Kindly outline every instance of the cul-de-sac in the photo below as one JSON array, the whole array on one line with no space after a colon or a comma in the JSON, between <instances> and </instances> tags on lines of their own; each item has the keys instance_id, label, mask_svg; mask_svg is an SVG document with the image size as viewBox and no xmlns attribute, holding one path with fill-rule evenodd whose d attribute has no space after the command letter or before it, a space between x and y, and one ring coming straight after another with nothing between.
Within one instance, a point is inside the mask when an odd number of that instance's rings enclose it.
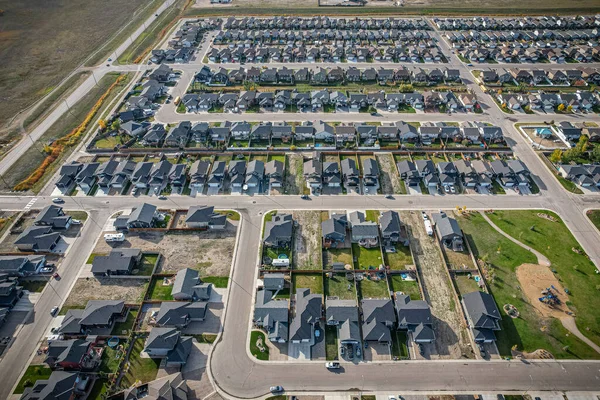
<instances>
[{"instance_id":1,"label":"cul-de-sac","mask_svg":"<svg viewBox=\"0 0 600 400\"><path fill-rule=\"evenodd\" d=\"M600 400L600 3L592 0L107 0L95 2L68 0L15 2L0 0L0 359L0 400Z\"/></svg>"}]
</instances>

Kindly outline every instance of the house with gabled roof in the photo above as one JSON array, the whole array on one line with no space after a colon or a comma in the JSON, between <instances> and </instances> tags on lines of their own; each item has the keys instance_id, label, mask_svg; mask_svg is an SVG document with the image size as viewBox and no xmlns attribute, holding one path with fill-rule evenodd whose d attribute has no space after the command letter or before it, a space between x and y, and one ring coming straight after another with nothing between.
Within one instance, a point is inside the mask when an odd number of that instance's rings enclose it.
<instances>
[{"instance_id":1,"label":"house with gabled roof","mask_svg":"<svg viewBox=\"0 0 600 400\"><path fill-rule=\"evenodd\" d=\"M435 227L437 237L446 248L455 251L463 251L463 238L462 231L459 226L457 221L446 214L442 212L438 213L433 213L432 217Z\"/></svg>"},{"instance_id":2,"label":"house with gabled roof","mask_svg":"<svg viewBox=\"0 0 600 400\"><path fill-rule=\"evenodd\" d=\"M208 303L204 301L194 301L190 302L179 301L175 302L162 302L158 312L153 323L157 326L164 327L174 327L180 329L187 327L192 322L197 322L204 321L208 307Z\"/></svg>"},{"instance_id":3,"label":"house with gabled roof","mask_svg":"<svg viewBox=\"0 0 600 400\"><path fill-rule=\"evenodd\" d=\"M224 229L227 222L227 215L220 213L216 213L214 210L214 206L198 205L190 207L186 216L185 221L187 227L192 228Z\"/></svg>"},{"instance_id":4,"label":"house with gabled roof","mask_svg":"<svg viewBox=\"0 0 600 400\"><path fill-rule=\"evenodd\" d=\"M284 343L288 341L289 325L289 307L287 299L275 299L272 291L264 289L257 290L253 321L255 325L263 329L266 333L268 338L271 342Z\"/></svg>"},{"instance_id":5,"label":"house with gabled roof","mask_svg":"<svg viewBox=\"0 0 600 400\"><path fill-rule=\"evenodd\" d=\"M291 214L282 213L280 214L273 215L271 221L266 221L264 229L264 235L263 242L266 246L276 248L288 248L291 246L294 222Z\"/></svg>"},{"instance_id":6,"label":"house with gabled roof","mask_svg":"<svg viewBox=\"0 0 600 400\"><path fill-rule=\"evenodd\" d=\"M166 366L181 366L185 365L193 346L192 337L181 336L181 334L176 328L153 327L145 342L144 351L151 358L157 358L166 359Z\"/></svg>"},{"instance_id":7,"label":"house with gabled roof","mask_svg":"<svg viewBox=\"0 0 600 400\"><path fill-rule=\"evenodd\" d=\"M392 340L391 330L395 326L396 320L395 311L391 299L378 299L364 298L361 300L362 318L362 330L363 340L370 342L376 342L384 344L389 344Z\"/></svg>"},{"instance_id":8,"label":"house with gabled roof","mask_svg":"<svg viewBox=\"0 0 600 400\"><path fill-rule=\"evenodd\" d=\"M487 293L479 291L467 293L462 296L461 302L467 316L467 321L471 329L475 343L493 343L496 339L494 331L501 330L500 323L502 318L493 297Z\"/></svg>"},{"instance_id":9,"label":"house with gabled roof","mask_svg":"<svg viewBox=\"0 0 600 400\"><path fill-rule=\"evenodd\" d=\"M361 340L360 333L358 308L355 300L343 300L336 298L328 297L326 300L326 321L327 325L333 325L337 327L338 339L341 344L359 344Z\"/></svg>"},{"instance_id":10,"label":"house with gabled roof","mask_svg":"<svg viewBox=\"0 0 600 400\"><path fill-rule=\"evenodd\" d=\"M311 294L310 289L304 288L297 288L294 297L294 314L289 327L289 341L292 343L308 343L311 347L315 342L315 329L322 317L322 295L318 294Z\"/></svg>"},{"instance_id":11,"label":"house with gabled roof","mask_svg":"<svg viewBox=\"0 0 600 400\"><path fill-rule=\"evenodd\" d=\"M65 214L62 207L55 205L48 205L41 210L36 217L34 221L34 225L39 226L49 226L55 229L67 229L70 227L72 220L71 216Z\"/></svg>"},{"instance_id":12,"label":"house with gabled roof","mask_svg":"<svg viewBox=\"0 0 600 400\"><path fill-rule=\"evenodd\" d=\"M199 276L199 272L190 268L186 268L179 271L176 275L172 287L171 294L174 300L181 301L208 301L212 292L213 284L202 282Z\"/></svg>"},{"instance_id":13,"label":"house with gabled roof","mask_svg":"<svg viewBox=\"0 0 600 400\"><path fill-rule=\"evenodd\" d=\"M124 301L120 300L90 300L86 305L85 309L72 309L68 310L57 332L64 335L77 336L84 334L96 334L104 332L107 336L111 332L116 320L124 317L126 310Z\"/></svg>"},{"instance_id":14,"label":"house with gabled roof","mask_svg":"<svg viewBox=\"0 0 600 400\"><path fill-rule=\"evenodd\" d=\"M397 314L398 330L407 330L410 334L412 340L417 343L431 343L435 341L435 334L433 330L433 319L429 305L426 301L420 300L411 300L410 296L397 291L394 295Z\"/></svg>"}]
</instances>

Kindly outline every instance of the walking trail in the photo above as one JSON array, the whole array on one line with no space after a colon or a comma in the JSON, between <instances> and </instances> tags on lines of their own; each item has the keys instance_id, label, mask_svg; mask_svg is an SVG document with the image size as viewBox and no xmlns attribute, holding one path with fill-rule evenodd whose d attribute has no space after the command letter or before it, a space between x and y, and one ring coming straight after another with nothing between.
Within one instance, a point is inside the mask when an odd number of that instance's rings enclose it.
<instances>
[{"instance_id":1,"label":"walking trail","mask_svg":"<svg viewBox=\"0 0 600 400\"><path fill-rule=\"evenodd\" d=\"M519 246L533 253L538 258L538 264L549 267L551 264L547 257L529 246L526 245L501 230L498 226L494 224L484 212L479 212L482 216L490 225L494 229L503 236ZM600 347L580 332L576 324L574 317L566 315L560 318L559 318L562 324L566 329L591 347L597 352L600 353Z\"/></svg>"}]
</instances>

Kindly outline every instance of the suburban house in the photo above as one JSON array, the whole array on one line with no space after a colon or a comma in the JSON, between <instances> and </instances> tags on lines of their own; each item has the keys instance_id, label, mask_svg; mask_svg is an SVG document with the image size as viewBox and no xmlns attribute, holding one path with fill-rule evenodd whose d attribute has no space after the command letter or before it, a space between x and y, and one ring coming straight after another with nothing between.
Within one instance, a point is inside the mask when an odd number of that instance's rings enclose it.
<instances>
[{"instance_id":1,"label":"suburban house","mask_svg":"<svg viewBox=\"0 0 600 400\"><path fill-rule=\"evenodd\" d=\"M128 215L122 215L116 218L114 225L117 230L136 228L149 228L153 227L155 219L157 218L157 207L148 203L143 203L142 205L132 209L131 213Z\"/></svg>"},{"instance_id":2,"label":"suburban house","mask_svg":"<svg viewBox=\"0 0 600 400\"><path fill-rule=\"evenodd\" d=\"M278 188L282 187L283 183L284 171L284 163L279 160L270 160L265 166L265 178L268 179L269 184L269 188Z\"/></svg>"},{"instance_id":3,"label":"suburban house","mask_svg":"<svg viewBox=\"0 0 600 400\"><path fill-rule=\"evenodd\" d=\"M365 298L361 300L361 307L363 315L362 328L363 339L366 341L375 341L381 343L391 343L392 339L391 332L396 321L395 311L391 299L377 299Z\"/></svg>"},{"instance_id":4,"label":"suburban house","mask_svg":"<svg viewBox=\"0 0 600 400\"><path fill-rule=\"evenodd\" d=\"M84 374L80 374L76 372L58 371L53 371L47 379L39 379L31 386L25 388L19 400L46 400L55 399L82 400L86 398L88 394L88 387L93 379L88 375Z\"/></svg>"},{"instance_id":5,"label":"suburban house","mask_svg":"<svg viewBox=\"0 0 600 400\"><path fill-rule=\"evenodd\" d=\"M322 188L323 184L322 180L323 176L322 165L321 161L317 157L303 163L303 175L307 185L309 189L314 190L319 190Z\"/></svg>"},{"instance_id":6,"label":"suburban house","mask_svg":"<svg viewBox=\"0 0 600 400\"><path fill-rule=\"evenodd\" d=\"M48 205L41 210L35 219L34 225L41 226L49 226L55 229L67 229L71 226L72 219L70 216L65 214L62 207L54 205Z\"/></svg>"},{"instance_id":7,"label":"suburban house","mask_svg":"<svg viewBox=\"0 0 600 400\"><path fill-rule=\"evenodd\" d=\"M84 309L72 309L68 310L58 330L59 334L76 336L84 334L99 334L104 332L106 335L110 334L115 321L125 316L127 310L123 301L119 300L90 300Z\"/></svg>"},{"instance_id":8,"label":"suburban house","mask_svg":"<svg viewBox=\"0 0 600 400\"><path fill-rule=\"evenodd\" d=\"M97 255L93 258L91 271L94 276L130 275L140 262L142 257L142 253L140 249L118 248L120 249L112 249L108 255Z\"/></svg>"},{"instance_id":9,"label":"suburban house","mask_svg":"<svg viewBox=\"0 0 600 400\"><path fill-rule=\"evenodd\" d=\"M188 211L185 221L187 227L193 228L224 229L227 222L227 215L214 212L214 206L198 205L196 206L191 206Z\"/></svg>"},{"instance_id":10,"label":"suburban house","mask_svg":"<svg viewBox=\"0 0 600 400\"><path fill-rule=\"evenodd\" d=\"M263 161L259 160L253 160L248 163L244 183L248 188L260 188L263 181L264 181L264 177L265 165Z\"/></svg>"},{"instance_id":11,"label":"suburban house","mask_svg":"<svg viewBox=\"0 0 600 400\"><path fill-rule=\"evenodd\" d=\"M398 320L398 329L403 330L407 330L410 334L413 341L417 343L432 343L435 339L435 334L433 330L433 320L429 304L425 301L421 300L411 300L409 295L403 294L401 291L394 294Z\"/></svg>"},{"instance_id":12,"label":"suburban house","mask_svg":"<svg viewBox=\"0 0 600 400\"><path fill-rule=\"evenodd\" d=\"M192 391L189 387L181 372L177 372L151 381L134 386L116 394L111 397L116 400L161 400L165 399L178 400L186 400L192 397ZM231 0L221 0L222 3Z\"/></svg>"},{"instance_id":13,"label":"suburban house","mask_svg":"<svg viewBox=\"0 0 600 400\"><path fill-rule=\"evenodd\" d=\"M69 340L57 340L49 341L48 348L44 362L52 369L87 371L93 371L101 364L102 348L96 347L92 341L79 339L71 339Z\"/></svg>"},{"instance_id":14,"label":"suburban house","mask_svg":"<svg viewBox=\"0 0 600 400\"><path fill-rule=\"evenodd\" d=\"M433 213L432 216L438 238L447 249L460 252L463 251L463 237L462 232L457 222L454 218L448 217L446 213L440 212L442 213Z\"/></svg>"},{"instance_id":15,"label":"suburban house","mask_svg":"<svg viewBox=\"0 0 600 400\"><path fill-rule=\"evenodd\" d=\"M291 214L277 214L272 216L272 220L265 223L263 243L268 247L281 248L288 248L291 246L293 229L293 220Z\"/></svg>"},{"instance_id":16,"label":"suburban house","mask_svg":"<svg viewBox=\"0 0 600 400\"><path fill-rule=\"evenodd\" d=\"M340 344L359 344L361 340L359 324L359 314L357 305L355 300L343 300L335 298L328 298L326 301L326 320L328 325L333 325L337 326L338 337Z\"/></svg>"},{"instance_id":17,"label":"suburban house","mask_svg":"<svg viewBox=\"0 0 600 400\"><path fill-rule=\"evenodd\" d=\"M192 337L181 336L181 333L174 328L169 328L153 327L145 343L144 351L152 358L157 358L166 359L166 366L181 366L185 364L193 346Z\"/></svg>"},{"instance_id":18,"label":"suburban house","mask_svg":"<svg viewBox=\"0 0 600 400\"><path fill-rule=\"evenodd\" d=\"M363 161L363 183L365 187L365 192L369 192L369 187L379 187L379 169L377 161L373 158L364 158ZM373 190L374 194L376 194L376 190Z\"/></svg>"},{"instance_id":19,"label":"suburban house","mask_svg":"<svg viewBox=\"0 0 600 400\"><path fill-rule=\"evenodd\" d=\"M46 263L46 256L42 255L26 255L22 256L0 255L0 276L19 277L23 277L39 273L42 267L44 267Z\"/></svg>"},{"instance_id":20,"label":"suburban house","mask_svg":"<svg viewBox=\"0 0 600 400\"><path fill-rule=\"evenodd\" d=\"M204 161L198 160L194 162L190 168L190 188L194 189L198 192L202 193L204 186L207 185L211 163L208 161Z\"/></svg>"},{"instance_id":21,"label":"suburban house","mask_svg":"<svg viewBox=\"0 0 600 400\"><path fill-rule=\"evenodd\" d=\"M209 300L213 287L212 283L203 283L200 278L199 271L188 268L186 268L179 271L176 275L172 287L171 294L174 300L181 301L201 301L205 302Z\"/></svg>"},{"instance_id":22,"label":"suburban house","mask_svg":"<svg viewBox=\"0 0 600 400\"><path fill-rule=\"evenodd\" d=\"M159 311L155 318L154 325L162 327L175 327L179 329L185 328L187 326L192 322L204 321L208 306L207 302L196 301L194 302L162 302Z\"/></svg>"},{"instance_id":23,"label":"suburban house","mask_svg":"<svg viewBox=\"0 0 600 400\"><path fill-rule=\"evenodd\" d=\"M378 246L379 244L379 228L376 222L367 221L363 212L355 211L349 214L349 219L351 230L351 237L352 243L357 243L362 247L368 248Z\"/></svg>"},{"instance_id":24,"label":"suburban house","mask_svg":"<svg viewBox=\"0 0 600 400\"><path fill-rule=\"evenodd\" d=\"M348 224L347 218L345 214L333 214L330 218L326 220L321 223L323 246L325 248L335 248L339 245L344 243L346 238L346 232Z\"/></svg>"},{"instance_id":25,"label":"suburban house","mask_svg":"<svg viewBox=\"0 0 600 400\"><path fill-rule=\"evenodd\" d=\"M389 211L382 212L379 218L380 229L384 247L386 252L396 252L395 246L399 243L405 246L409 246L409 238L405 227L402 226L399 215L396 211L387 210Z\"/></svg>"},{"instance_id":26,"label":"suburban house","mask_svg":"<svg viewBox=\"0 0 600 400\"><path fill-rule=\"evenodd\" d=\"M19 250L40 253L53 253L61 237L61 235L57 232L53 232L52 228L48 226L38 226L32 225L25 229L18 237L14 243Z\"/></svg>"},{"instance_id":27,"label":"suburban house","mask_svg":"<svg viewBox=\"0 0 600 400\"><path fill-rule=\"evenodd\" d=\"M18 278L14 277L0 276L0 310L5 310L0 312L0 320L4 319L9 310L13 308L23 296L23 290L19 283Z\"/></svg>"},{"instance_id":28,"label":"suburban house","mask_svg":"<svg viewBox=\"0 0 600 400\"><path fill-rule=\"evenodd\" d=\"M342 176L344 183L345 188L353 187L357 187L359 184L359 176L360 174L356 164L356 159L353 157L349 157L341 160L341 168Z\"/></svg>"},{"instance_id":29,"label":"suburban house","mask_svg":"<svg viewBox=\"0 0 600 400\"><path fill-rule=\"evenodd\" d=\"M502 318L493 297L486 292L476 291L462 295L462 304L466 313L468 322L473 334L474 339L476 343L490 343L495 341L496 337L494 331L500 330L500 322Z\"/></svg>"},{"instance_id":30,"label":"suburban house","mask_svg":"<svg viewBox=\"0 0 600 400\"><path fill-rule=\"evenodd\" d=\"M284 343L288 341L289 321L288 299L274 299L274 293L269 290L263 289L257 291L254 312L254 324L266 331L268 339L273 342Z\"/></svg>"},{"instance_id":31,"label":"suburban house","mask_svg":"<svg viewBox=\"0 0 600 400\"><path fill-rule=\"evenodd\" d=\"M295 296L295 314L291 321L289 329L289 341L293 343L308 343L312 346L315 342L315 328L322 317L322 295L318 294L311 294L310 289L304 288L297 288Z\"/></svg>"}]
</instances>

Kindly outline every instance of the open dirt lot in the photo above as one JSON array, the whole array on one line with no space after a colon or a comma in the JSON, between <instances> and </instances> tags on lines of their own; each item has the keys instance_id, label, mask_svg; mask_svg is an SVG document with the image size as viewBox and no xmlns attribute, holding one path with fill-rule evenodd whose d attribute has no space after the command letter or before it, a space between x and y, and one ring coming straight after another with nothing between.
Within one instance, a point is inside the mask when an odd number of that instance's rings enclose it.
<instances>
[{"instance_id":1,"label":"open dirt lot","mask_svg":"<svg viewBox=\"0 0 600 400\"><path fill-rule=\"evenodd\" d=\"M401 181L394 163L394 159L391 153L376 153L376 159L380 167L380 171L382 191L385 194L400 194L402 190L401 189Z\"/></svg>"},{"instance_id":2,"label":"open dirt lot","mask_svg":"<svg viewBox=\"0 0 600 400\"><path fill-rule=\"evenodd\" d=\"M460 305L455 303L452 285L449 279L439 246L434 239L430 238L426 233L421 216L417 213L401 212L400 218L408 225L410 234L410 243L415 259L415 263L422 279L425 300L430 304L434 322L434 329L436 333L436 343L437 354L430 358L456 359L465 357L470 358L474 357L463 321Z\"/></svg>"},{"instance_id":3,"label":"open dirt lot","mask_svg":"<svg viewBox=\"0 0 600 400\"><path fill-rule=\"evenodd\" d=\"M129 279L107 278L79 278L76 282L64 304L65 308L77 308L84 307L89 300L123 300L127 303L140 303L148 283L148 279Z\"/></svg>"},{"instance_id":4,"label":"open dirt lot","mask_svg":"<svg viewBox=\"0 0 600 400\"><path fill-rule=\"evenodd\" d=\"M298 225L295 231L293 254L293 267L299 269L305 269L318 270L322 269L321 240L321 233L320 229L321 219L321 215L320 211L294 211L292 214L295 221L297 221Z\"/></svg>"},{"instance_id":5,"label":"open dirt lot","mask_svg":"<svg viewBox=\"0 0 600 400\"><path fill-rule=\"evenodd\" d=\"M531 304L541 316L559 318L565 317L569 309L565 304L569 299L562 286L549 268L538 264L523 264L516 268L517 278L522 289ZM553 291L560 301L560 304L550 306L538 300L542 296L541 291L554 286L557 290Z\"/></svg>"},{"instance_id":6,"label":"open dirt lot","mask_svg":"<svg viewBox=\"0 0 600 400\"><path fill-rule=\"evenodd\" d=\"M236 235L237 224L229 223L224 231L210 231L181 234L166 234L162 232L135 232L127 234L125 241L114 245L115 248L138 248L144 251L158 252L162 255L157 272L176 272L184 268L194 268L200 270L202 276L229 276ZM109 253L112 247L104 241L100 240L93 253Z\"/></svg>"},{"instance_id":7,"label":"open dirt lot","mask_svg":"<svg viewBox=\"0 0 600 400\"><path fill-rule=\"evenodd\" d=\"M0 98L0 140L4 137L4 123L8 121L19 111L27 107L49 92L70 72L83 62L92 52L103 44L121 27L132 18L132 14L148 3L141 0L106 0L101 2L81 0L56 0L51 2L38 0L23 2L0 0L0 9L4 10L0 35L0 90L3 94Z\"/></svg>"},{"instance_id":8,"label":"open dirt lot","mask_svg":"<svg viewBox=\"0 0 600 400\"><path fill-rule=\"evenodd\" d=\"M296 153L291 153L286 155L285 175L284 188L284 193L289 194L299 194L303 192L305 185L303 177L303 167L304 159L302 154Z\"/></svg>"}]
</instances>

